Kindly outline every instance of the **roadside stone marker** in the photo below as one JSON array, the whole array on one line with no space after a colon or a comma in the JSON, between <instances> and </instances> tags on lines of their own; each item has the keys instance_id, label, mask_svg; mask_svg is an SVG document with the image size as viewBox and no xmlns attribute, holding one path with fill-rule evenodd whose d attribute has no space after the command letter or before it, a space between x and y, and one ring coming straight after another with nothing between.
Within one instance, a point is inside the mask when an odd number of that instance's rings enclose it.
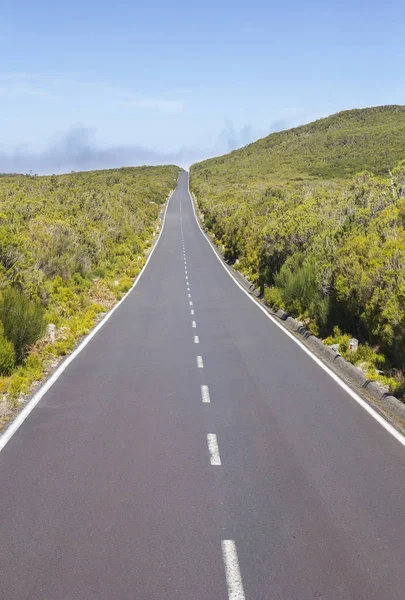
<instances>
[{"instance_id":1,"label":"roadside stone marker","mask_svg":"<svg viewBox=\"0 0 405 600\"><path fill-rule=\"evenodd\" d=\"M48 323L48 335L50 343L53 344L55 343L56 332L56 328L55 324L50 323L49 325Z\"/></svg>"}]
</instances>

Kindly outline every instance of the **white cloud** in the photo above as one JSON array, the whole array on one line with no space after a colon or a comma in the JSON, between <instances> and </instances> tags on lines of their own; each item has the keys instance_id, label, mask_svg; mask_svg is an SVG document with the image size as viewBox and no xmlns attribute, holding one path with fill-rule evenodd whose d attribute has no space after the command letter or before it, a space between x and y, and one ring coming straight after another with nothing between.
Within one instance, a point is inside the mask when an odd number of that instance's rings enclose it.
<instances>
[{"instance_id":1,"label":"white cloud","mask_svg":"<svg viewBox=\"0 0 405 600\"><path fill-rule=\"evenodd\" d=\"M24 148L17 148L13 151L0 151L0 173L30 173L47 174L96 169L117 168L125 166L171 164L186 166L203 158L207 154L198 150L187 148L182 148L174 152L161 152L139 145L128 145L105 147L96 144L93 140L94 130L81 126L77 126L61 136L56 141L43 151L34 152Z\"/></svg>"},{"instance_id":2,"label":"white cloud","mask_svg":"<svg viewBox=\"0 0 405 600\"><path fill-rule=\"evenodd\" d=\"M254 128L250 125L246 125L239 129L235 128L231 120L227 120L225 125L218 137L215 147L217 152L228 152L244 146L270 134L287 128L287 124L286 121L282 120L275 121L268 126L259 128Z\"/></svg>"},{"instance_id":3,"label":"white cloud","mask_svg":"<svg viewBox=\"0 0 405 600\"><path fill-rule=\"evenodd\" d=\"M184 146L172 152L162 152L143 146L135 144L104 147L96 143L93 138L95 131L90 128L82 126L73 127L66 133L60 136L56 141L43 151L33 152L25 148L17 148L13 151L0 151L0 172L11 172L26 173L30 171L40 174L46 174L85 170L113 168L124 166L175 164L187 168L192 164L210 157L221 155L253 141L259 137L287 127L286 123L282 121L273 122L266 130L260 130L254 129L248 125L239 129L235 129L231 121L227 121L226 125L219 134L215 143L210 147L190 147Z\"/></svg>"}]
</instances>

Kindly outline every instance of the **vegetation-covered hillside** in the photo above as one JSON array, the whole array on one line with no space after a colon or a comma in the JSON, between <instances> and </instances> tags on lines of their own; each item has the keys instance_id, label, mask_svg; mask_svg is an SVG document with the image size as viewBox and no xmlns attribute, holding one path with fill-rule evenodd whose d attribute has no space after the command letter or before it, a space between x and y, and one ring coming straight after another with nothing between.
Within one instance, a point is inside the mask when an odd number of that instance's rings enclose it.
<instances>
[{"instance_id":1,"label":"vegetation-covered hillside","mask_svg":"<svg viewBox=\"0 0 405 600\"><path fill-rule=\"evenodd\" d=\"M402 394L405 362L405 161L405 112L405 107L387 106L378 108L347 111L292 130L273 134L231 154L194 165L191 169L191 189L195 194L206 224L230 261L237 261L239 269L261 287L269 304L283 308L304 320L313 331L340 343L340 349L345 355L350 334L358 337L363 343L358 353L349 357L369 371L369 377L380 377L396 394Z\"/></svg>"},{"instance_id":2,"label":"vegetation-covered hillside","mask_svg":"<svg viewBox=\"0 0 405 600\"><path fill-rule=\"evenodd\" d=\"M44 177L18 175L2 176L0 180L0 391L3 395L0 411L4 415L21 392L27 392L32 381L39 378L52 359L69 351L74 346L76 339L90 330L97 314L108 310L124 292L128 290L145 261L145 254L156 232L157 220L163 204L174 187L179 171L176 166L130 168ZM51 344L43 337L48 323L56 324L56 342Z\"/></svg>"}]
</instances>

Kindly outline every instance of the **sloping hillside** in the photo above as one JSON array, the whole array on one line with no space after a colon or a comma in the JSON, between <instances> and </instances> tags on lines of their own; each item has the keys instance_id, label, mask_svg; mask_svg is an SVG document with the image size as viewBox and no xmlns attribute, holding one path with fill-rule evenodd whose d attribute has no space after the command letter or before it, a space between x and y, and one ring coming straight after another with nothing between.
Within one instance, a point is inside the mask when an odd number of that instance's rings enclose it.
<instances>
[{"instance_id":1,"label":"sloping hillside","mask_svg":"<svg viewBox=\"0 0 405 600\"><path fill-rule=\"evenodd\" d=\"M405 139L405 106L386 106L345 111L303 126L272 134L228 155L199 163L193 170L202 174L206 170L211 174L226 173L227 179L235 169L240 181L270 178L292 180L312 178L337 178L348 177L364 170L369 170L377 174L384 174L395 164L404 157Z\"/></svg>"},{"instance_id":2,"label":"sloping hillside","mask_svg":"<svg viewBox=\"0 0 405 600\"><path fill-rule=\"evenodd\" d=\"M283 307L306 322L313 330L340 342L344 351L348 338L341 333L358 336L363 343L361 353L351 359L370 366L370 376L375 377L375 367L385 372L392 391L402 392L405 349L405 166L401 161L405 159L405 106L387 106L358 110L346 111L301 127L271 135L229 155L205 161L191 167L191 188L197 199L205 221L229 260L238 262L238 267L262 288L269 303L276 307Z\"/></svg>"}]
</instances>

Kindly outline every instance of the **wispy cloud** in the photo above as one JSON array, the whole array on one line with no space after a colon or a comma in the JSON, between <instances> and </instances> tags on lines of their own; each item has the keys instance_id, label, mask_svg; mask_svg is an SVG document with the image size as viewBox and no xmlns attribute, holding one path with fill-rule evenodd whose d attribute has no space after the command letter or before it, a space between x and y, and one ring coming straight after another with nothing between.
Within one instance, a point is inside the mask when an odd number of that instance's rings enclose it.
<instances>
[{"instance_id":1,"label":"wispy cloud","mask_svg":"<svg viewBox=\"0 0 405 600\"><path fill-rule=\"evenodd\" d=\"M235 128L231 121L227 121L226 125L219 134L215 142L210 148L192 147L184 146L173 152L160 152L141 145L120 145L108 147L101 146L94 142L95 130L82 126L74 127L41 152L35 152L22 148L18 148L13 151L0 151L0 172L14 173L27 173L31 171L40 174L62 173L72 171L112 168L127 166L169 164L175 164L187 168L195 162L226 153L242 146L272 132L284 129L287 124L283 121L274 121L266 130L260 131L248 125L239 129Z\"/></svg>"},{"instance_id":2,"label":"wispy cloud","mask_svg":"<svg viewBox=\"0 0 405 600\"><path fill-rule=\"evenodd\" d=\"M15 173L27 173L31 171L40 174L62 173L72 171L111 168L116 168L124 166L174 164L185 166L204 157L199 151L185 148L172 153L158 152L140 145L128 145L105 147L96 144L93 140L94 130L84 127L76 127L60 137L58 141L41 152L34 152L19 148L11 152L0 151L0 172Z\"/></svg>"},{"instance_id":3,"label":"wispy cloud","mask_svg":"<svg viewBox=\"0 0 405 600\"><path fill-rule=\"evenodd\" d=\"M288 127L287 121L282 120L274 121L268 127L256 128L250 125L246 125L241 128L235 128L232 121L228 120L219 135L215 147L219 152L228 152L244 146L254 141L271 133L285 129Z\"/></svg>"}]
</instances>

